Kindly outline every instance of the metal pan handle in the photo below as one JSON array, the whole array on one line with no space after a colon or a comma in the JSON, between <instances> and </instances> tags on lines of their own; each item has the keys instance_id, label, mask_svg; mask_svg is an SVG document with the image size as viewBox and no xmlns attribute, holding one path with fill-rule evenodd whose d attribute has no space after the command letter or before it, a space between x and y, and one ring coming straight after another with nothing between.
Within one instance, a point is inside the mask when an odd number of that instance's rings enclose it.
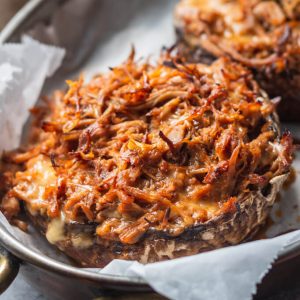
<instances>
[{"instance_id":1,"label":"metal pan handle","mask_svg":"<svg viewBox=\"0 0 300 300\"><path fill-rule=\"evenodd\" d=\"M0 244L0 295L8 288L13 281L17 275L19 270L19 263L18 259L11 254L4 248Z\"/></svg>"}]
</instances>

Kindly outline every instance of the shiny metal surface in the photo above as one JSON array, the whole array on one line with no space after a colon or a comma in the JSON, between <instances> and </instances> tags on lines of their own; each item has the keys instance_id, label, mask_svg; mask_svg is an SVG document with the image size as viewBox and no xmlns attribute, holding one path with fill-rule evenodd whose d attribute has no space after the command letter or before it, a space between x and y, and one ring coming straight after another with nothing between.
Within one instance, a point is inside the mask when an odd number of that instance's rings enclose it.
<instances>
[{"instance_id":1,"label":"shiny metal surface","mask_svg":"<svg viewBox=\"0 0 300 300\"><path fill-rule=\"evenodd\" d=\"M35 11L37 9L42 5L45 0L31 0L18 12L4 28L0 33L0 44L7 42L11 40L11 38L22 25Z\"/></svg>"},{"instance_id":2,"label":"shiny metal surface","mask_svg":"<svg viewBox=\"0 0 300 300\"><path fill-rule=\"evenodd\" d=\"M13 256L5 249L0 245L0 295L8 287L15 278L17 276L19 269L19 263L17 259Z\"/></svg>"}]
</instances>

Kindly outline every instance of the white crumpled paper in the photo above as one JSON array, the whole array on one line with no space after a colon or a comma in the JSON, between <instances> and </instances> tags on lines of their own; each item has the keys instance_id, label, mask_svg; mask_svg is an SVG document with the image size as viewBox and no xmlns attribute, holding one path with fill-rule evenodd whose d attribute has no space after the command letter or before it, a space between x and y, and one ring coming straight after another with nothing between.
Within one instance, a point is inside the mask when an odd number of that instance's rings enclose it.
<instances>
[{"instance_id":1,"label":"white crumpled paper","mask_svg":"<svg viewBox=\"0 0 300 300\"><path fill-rule=\"evenodd\" d=\"M251 299L251 295L256 292L256 286L267 272L280 252L285 246L296 242L300 243L300 231L295 231L279 237L256 241L192 256L169 261L144 265L134 262L116 260L101 270L92 269L89 271L110 274L136 276L142 277L159 293L173 299L184 299L188 300L195 299L228 299L232 300ZM47 77L52 75L62 62L64 50L43 45L29 38L24 38L21 45L5 45L0 47L0 151L14 148L19 144L23 126L28 116L28 109L34 105L38 98L44 81ZM299 228L300 183L299 179L286 191L282 191L282 200L274 206L272 214L275 224L268 229L267 235L271 236L292 229ZM58 256L51 246L42 241L36 232L29 234L22 233L17 229L10 226L0 214L0 221L24 243L33 250L58 259L67 262L64 258ZM300 162L299 157L295 163L296 170L300 170ZM300 133L299 127L294 126L294 131Z\"/></svg>"},{"instance_id":2,"label":"white crumpled paper","mask_svg":"<svg viewBox=\"0 0 300 300\"><path fill-rule=\"evenodd\" d=\"M39 42L35 41L28 37L24 37L21 45L13 44L8 44L0 46L0 117L1 138L0 151L12 149L19 145L23 127L28 117L28 111L34 104L38 98L46 78L51 76L57 69L60 65L65 54L65 50L40 44Z\"/></svg>"}]
</instances>

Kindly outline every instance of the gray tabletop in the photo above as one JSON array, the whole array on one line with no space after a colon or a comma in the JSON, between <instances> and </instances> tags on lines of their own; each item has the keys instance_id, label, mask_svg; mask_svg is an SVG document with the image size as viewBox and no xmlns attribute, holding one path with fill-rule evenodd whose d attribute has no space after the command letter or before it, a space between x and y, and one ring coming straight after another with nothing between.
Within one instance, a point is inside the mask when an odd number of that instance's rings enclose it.
<instances>
[{"instance_id":1,"label":"gray tabletop","mask_svg":"<svg viewBox=\"0 0 300 300\"><path fill-rule=\"evenodd\" d=\"M13 283L0 297L1 300L46 300L46 298L38 292L33 289L29 284L25 282L23 277L22 274L19 274Z\"/></svg>"}]
</instances>

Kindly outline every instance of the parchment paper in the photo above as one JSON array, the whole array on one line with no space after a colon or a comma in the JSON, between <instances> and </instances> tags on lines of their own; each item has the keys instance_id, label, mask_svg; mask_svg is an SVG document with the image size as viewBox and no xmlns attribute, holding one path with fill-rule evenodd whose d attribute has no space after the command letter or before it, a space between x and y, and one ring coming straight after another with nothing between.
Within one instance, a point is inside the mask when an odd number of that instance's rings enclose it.
<instances>
[{"instance_id":1,"label":"parchment paper","mask_svg":"<svg viewBox=\"0 0 300 300\"><path fill-rule=\"evenodd\" d=\"M21 137L22 129L28 117L28 110L34 105L38 98L46 78L52 76L53 74L61 64L65 51L61 49L40 44L39 42L35 41L28 37L24 37L21 45L13 44L4 45L0 47L0 115L0 125L1 131L0 148L0 152L18 147Z\"/></svg>"},{"instance_id":2,"label":"parchment paper","mask_svg":"<svg viewBox=\"0 0 300 300\"><path fill-rule=\"evenodd\" d=\"M228 299L233 300L250 299L256 288L256 284L261 281L282 248L286 245L296 242L300 243L300 230L279 237L266 239L226 248L202 254L144 266L136 262L132 262L115 260L104 269L93 269L89 271L110 274L137 276L144 278L156 291L172 299ZM11 149L17 146L20 140L22 127L28 116L28 108L32 106L38 98L44 80L58 68L64 54L63 50L42 45L26 37L21 45L12 45L0 46L0 124L1 128L0 137L0 149ZM157 54L162 44L170 45L173 41L171 15L166 16L158 9L157 13L157 22L148 31L148 26L140 27L141 22L140 18L145 17L147 22L147 15L137 17L126 27L115 36L107 40L105 46L99 47L94 55L84 68L88 77L100 71L104 71L104 66L112 66L121 62L129 52L131 43L135 43L138 50L138 55ZM298 177L296 182L286 190L281 191L281 201L275 205L271 215L275 224L268 229L266 234L270 237L291 229L299 228L300 183ZM58 256L57 252L49 245L30 227L30 234L22 233L8 224L2 214L0 221L26 245L33 250L58 259L67 262L63 255ZM299 173L300 161L298 156L294 164ZM292 130L300 135L300 128L293 125ZM121 40L123 47L116 47Z\"/></svg>"}]
</instances>

